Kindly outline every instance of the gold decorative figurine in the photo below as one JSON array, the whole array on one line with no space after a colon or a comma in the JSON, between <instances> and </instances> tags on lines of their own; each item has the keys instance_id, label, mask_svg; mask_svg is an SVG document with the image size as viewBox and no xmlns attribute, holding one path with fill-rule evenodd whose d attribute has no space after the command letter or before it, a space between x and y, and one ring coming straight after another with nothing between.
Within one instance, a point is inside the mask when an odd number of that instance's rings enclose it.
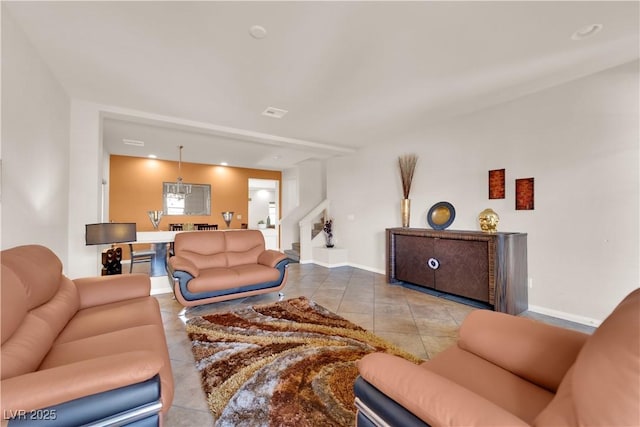
<instances>
[{"instance_id":1,"label":"gold decorative figurine","mask_svg":"<svg viewBox=\"0 0 640 427\"><path fill-rule=\"evenodd\" d=\"M490 233L497 233L497 225L499 221L499 217L497 213L491 209L487 208L481 212L478 216L479 224L480 222L480 227L483 232Z\"/></svg>"}]
</instances>

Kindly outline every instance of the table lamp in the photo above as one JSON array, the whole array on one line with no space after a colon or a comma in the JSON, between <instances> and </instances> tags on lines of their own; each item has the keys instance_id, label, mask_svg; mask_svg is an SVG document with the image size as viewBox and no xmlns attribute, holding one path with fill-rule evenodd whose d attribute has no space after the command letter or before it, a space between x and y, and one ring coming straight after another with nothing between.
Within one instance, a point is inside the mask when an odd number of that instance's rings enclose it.
<instances>
[{"instance_id":1,"label":"table lamp","mask_svg":"<svg viewBox=\"0 0 640 427\"><path fill-rule=\"evenodd\" d=\"M224 221L229 229L230 225L230 224L233 218L234 212L232 211L226 211L221 213Z\"/></svg>"},{"instance_id":2,"label":"table lamp","mask_svg":"<svg viewBox=\"0 0 640 427\"><path fill-rule=\"evenodd\" d=\"M85 232L86 245L96 245L111 244L112 247L102 252L102 275L107 275L122 274L121 262L122 258L122 249L119 247L115 247L114 243L132 242L136 242L136 223L99 223L95 224L86 224L86 234Z\"/></svg>"},{"instance_id":3,"label":"table lamp","mask_svg":"<svg viewBox=\"0 0 640 427\"><path fill-rule=\"evenodd\" d=\"M153 228L154 230L158 230L159 225L160 221L163 216L163 211L159 210L152 210L154 211L149 211L147 212L150 220L152 222Z\"/></svg>"}]
</instances>

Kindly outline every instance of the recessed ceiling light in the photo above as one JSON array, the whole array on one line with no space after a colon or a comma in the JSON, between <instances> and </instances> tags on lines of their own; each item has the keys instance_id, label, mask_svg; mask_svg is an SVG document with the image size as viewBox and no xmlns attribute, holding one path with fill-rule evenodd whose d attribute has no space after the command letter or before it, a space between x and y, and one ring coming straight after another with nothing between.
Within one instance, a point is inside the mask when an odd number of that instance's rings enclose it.
<instances>
[{"instance_id":1,"label":"recessed ceiling light","mask_svg":"<svg viewBox=\"0 0 640 427\"><path fill-rule=\"evenodd\" d=\"M281 118L286 114L289 112L286 110L273 107L268 107L262 112L262 116L263 115L274 118Z\"/></svg>"},{"instance_id":2,"label":"recessed ceiling light","mask_svg":"<svg viewBox=\"0 0 640 427\"><path fill-rule=\"evenodd\" d=\"M157 158L157 155L153 154L150 154L149 153L148 158L155 159Z\"/></svg>"},{"instance_id":3,"label":"recessed ceiling light","mask_svg":"<svg viewBox=\"0 0 640 427\"><path fill-rule=\"evenodd\" d=\"M126 139L122 139L123 143L127 145L137 146L139 147L143 147L145 143L144 142L144 141L129 139L128 139L124 138Z\"/></svg>"},{"instance_id":4,"label":"recessed ceiling light","mask_svg":"<svg viewBox=\"0 0 640 427\"><path fill-rule=\"evenodd\" d=\"M263 39L267 34L267 30L263 27L259 25L252 25L254 26L250 27L249 32L252 37L256 39Z\"/></svg>"},{"instance_id":5,"label":"recessed ceiling light","mask_svg":"<svg viewBox=\"0 0 640 427\"><path fill-rule=\"evenodd\" d=\"M600 32L603 28L603 24L591 24L580 29L573 33L571 37L572 40L581 40L592 36Z\"/></svg>"},{"instance_id":6,"label":"recessed ceiling light","mask_svg":"<svg viewBox=\"0 0 640 427\"><path fill-rule=\"evenodd\" d=\"M220 165L224 166L228 166L228 163L226 162L221 162Z\"/></svg>"}]
</instances>

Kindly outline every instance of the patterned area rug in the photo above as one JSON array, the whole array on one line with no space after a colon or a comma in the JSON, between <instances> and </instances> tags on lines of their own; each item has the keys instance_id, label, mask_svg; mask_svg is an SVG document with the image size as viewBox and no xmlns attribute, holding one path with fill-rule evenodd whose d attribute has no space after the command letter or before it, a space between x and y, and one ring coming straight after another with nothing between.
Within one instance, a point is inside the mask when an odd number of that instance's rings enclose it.
<instances>
[{"instance_id":1,"label":"patterned area rug","mask_svg":"<svg viewBox=\"0 0 640 427\"><path fill-rule=\"evenodd\" d=\"M219 426L355 426L355 413L353 385L358 373L355 362L368 353L381 351L396 354L418 363L420 360L306 298L302 297L294 299L193 318L188 321L187 329L210 409Z\"/></svg>"}]
</instances>

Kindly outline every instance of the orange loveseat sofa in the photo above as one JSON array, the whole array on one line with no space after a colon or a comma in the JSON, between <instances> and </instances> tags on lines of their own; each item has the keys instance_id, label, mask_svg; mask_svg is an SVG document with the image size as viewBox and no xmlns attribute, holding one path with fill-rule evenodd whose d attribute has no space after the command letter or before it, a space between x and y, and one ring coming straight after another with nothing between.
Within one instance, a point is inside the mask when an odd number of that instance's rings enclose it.
<instances>
[{"instance_id":1,"label":"orange loveseat sofa","mask_svg":"<svg viewBox=\"0 0 640 427\"><path fill-rule=\"evenodd\" d=\"M264 235L259 230L225 230L223 231L195 231L176 234L174 242L174 256L169 257L168 270L174 281L174 293L178 302L187 307L278 291L286 285L289 260L286 255L278 251L265 249Z\"/></svg>"},{"instance_id":2,"label":"orange loveseat sofa","mask_svg":"<svg viewBox=\"0 0 640 427\"><path fill-rule=\"evenodd\" d=\"M640 426L640 288L627 296L591 336L524 318L483 310L473 311L461 325L458 343L420 365L386 354L375 353L365 356L358 364L360 375L355 384L356 404L358 408L357 426L510 426L598 426Z\"/></svg>"},{"instance_id":3,"label":"orange loveseat sofa","mask_svg":"<svg viewBox=\"0 0 640 427\"><path fill-rule=\"evenodd\" d=\"M17 246L1 252L1 359L0 404L4 422L13 425L116 425L157 426L171 405L173 396L173 377L158 301L150 295L150 279L142 274L105 276L71 280L63 275L61 261L51 250L39 245Z\"/></svg>"}]
</instances>

